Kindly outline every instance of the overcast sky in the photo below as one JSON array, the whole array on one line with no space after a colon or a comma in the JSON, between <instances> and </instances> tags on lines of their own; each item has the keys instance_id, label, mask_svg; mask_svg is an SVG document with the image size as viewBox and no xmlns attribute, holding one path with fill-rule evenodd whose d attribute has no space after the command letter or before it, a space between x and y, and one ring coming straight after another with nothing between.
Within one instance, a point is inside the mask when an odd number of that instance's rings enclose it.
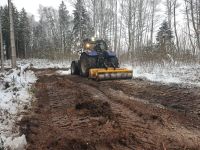
<instances>
[{"instance_id":1,"label":"overcast sky","mask_svg":"<svg viewBox=\"0 0 200 150\"><path fill-rule=\"evenodd\" d=\"M20 10L23 8L29 13L34 15L36 20L38 20L39 19L38 10L40 4L44 6L50 6L56 9L58 9L59 6L62 0L12 0L12 1L19 11ZM164 21L163 20L165 15L164 16L164 12L165 6L164 8L163 3L161 3L159 7L160 8L160 12L159 14L161 15L160 20ZM178 10L177 13L177 19L178 23L182 22L183 18L183 15L180 15L181 6L182 7L184 6L182 5L181 5ZM71 3L67 2L70 0L63 0L66 4L67 5L67 9L71 12L72 12L73 8ZM7 0L0 0L0 6L3 6L7 4ZM183 0L178 0L179 5L180 4L183 4ZM163 1L165 0L161 0Z\"/></svg>"},{"instance_id":2,"label":"overcast sky","mask_svg":"<svg viewBox=\"0 0 200 150\"><path fill-rule=\"evenodd\" d=\"M56 8L54 9L58 9L59 5L60 5L62 0L12 0L12 1L19 11L20 10L24 7L27 12L32 14L35 15L36 19L38 19L38 9L40 4L44 6L50 6ZM63 0L67 5L68 10L72 9L72 5L71 4L66 1L68 0ZM7 4L7 0L0 0L0 5L3 6Z\"/></svg>"}]
</instances>

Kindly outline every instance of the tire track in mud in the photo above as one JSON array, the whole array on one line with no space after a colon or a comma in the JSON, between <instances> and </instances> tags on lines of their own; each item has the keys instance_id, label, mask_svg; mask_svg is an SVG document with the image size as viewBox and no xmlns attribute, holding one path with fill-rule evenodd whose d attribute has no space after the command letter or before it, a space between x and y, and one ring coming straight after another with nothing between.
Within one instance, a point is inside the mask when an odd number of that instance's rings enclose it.
<instances>
[{"instance_id":1,"label":"tire track in mud","mask_svg":"<svg viewBox=\"0 0 200 150\"><path fill-rule=\"evenodd\" d=\"M118 107L112 107L114 112L120 113L124 117L120 119L120 124L124 126L122 127L129 130L126 132L133 132L135 138L136 136L140 141L142 148L147 149L148 146L151 149L157 149L160 145L162 148L162 144L166 144L169 149L177 147L178 150L181 147L175 146L179 143L184 149L184 144L191 145L188 147L195 147L194 145L198 146L200 135L199 129L195 129L193 124L189 125L191 129L195 131L190 132L184 125L185 121L189 124L191 120L185 117L183 117L179 114L175 112L160 108L152 105L146 104L141 100L137 99L130 98L130 96L126 95L121 91L116 91L110 88L110 86L106 87L103 83L103 86L99 84L98 85L90 84L90 85L94 86L96 91L91 93L98 93L97 89L105 95L106 95L111 102L111 105ZM92 89L89 87L85 89ZM112 86L115 84L112 82ZM151 136L152 133L155 136ZM119 112L118 110L123 110ZM178 129L181 128L181 130Z\"/></svg>"},{"instance_id":2,"label":"tire track in mud","mask_svg":"<svg viewBox=\"0 0 200 150\"><path fill-rule=\"evenodd\" d=\"M140 79L133 79L135 80L111 81L107 81L102 83L101 85L112 89L119 92L123 92L125 94L130 96L131 97L137 98L145 101L148 103L157 104L161 106L162 105L168 108L169 109L176 110L176 111L184 113L186 115L196 115L197 118L200 118L200 88L194 87L183 87L185 86L175 84L167 85L159 83L153 82L148 81ZM87 83L91 85L93 86L97 86L91 82Z\"/></svg>"},{"instance_id":3,"label":"tire track in mud","mask_svg":"<svg viewBox=\"0 0 200 150\"><path fill-rule=\"evenodd\" d=\"M177 111L187 113L191 113L196 115L200 118L200 88L194 87L186 87L179 85L176 84L166 85L159 83L155 83L148 81L137 79L132 82L128 82L126 81L122 83L120 82L116 82L116 87L118 87L113 89L117 90L121 90L128 95L142 99L148 100L148 102L153 103L157 103L161 104L166 107L177 110Z\"/></svg>"},{"instance_id":4,"label":"tire track in mud","mask_svg":"<svg viewBox=\"0 0 200 150\"><path fill-rule=\"evenodd\" d=\"M161 108L140 99L135 98L132 94L134 86L129 86L129 92L127 82L129 81L115 81L97 82L76 76L61 76L52 71L46 70L40 70L37 74L39 79L35 86L37 90L36 95L37 99L29 116L23 118L21 124L21 132L26 134L28 143L29 144L27 149L45 149L67 149L65 150L94 149L120 149L124 150L129 149L143 149L147 150L158 149L200 149L200 135L200 123L196 121L191 122L190 117L170 110ZM123 89L124 85L127 87Z\"/></svg>"}]
</instances>

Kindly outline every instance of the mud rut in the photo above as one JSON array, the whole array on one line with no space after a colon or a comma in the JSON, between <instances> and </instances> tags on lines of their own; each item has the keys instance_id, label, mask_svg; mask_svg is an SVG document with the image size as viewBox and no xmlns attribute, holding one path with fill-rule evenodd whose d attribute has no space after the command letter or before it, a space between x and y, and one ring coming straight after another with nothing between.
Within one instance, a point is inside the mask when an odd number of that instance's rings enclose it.
<instances>
[{"instance_id":1,"label":"mud rut","mask_svg":"<svg viewBox=\"0 0 200 150\"><path fill-rule=\"evenodd\" d=\"M67 150L104 150L108 149L125 150L133 149L142 150L153 150L157 149L161 150L176 149L189 149L200 150L200 89L196 88L182 88L175 85L164 85L136 79L131 81L113 81L97 82L76 76L65 76L57 75L55 70L35 70L39 79L35 86L37 100L33 103L33 107L29 114L22 119L20 129L22 134L27 136L28 145L27 150L35 150L33 149L41 150L50 149Z\"/></svg>"}]
</instances>

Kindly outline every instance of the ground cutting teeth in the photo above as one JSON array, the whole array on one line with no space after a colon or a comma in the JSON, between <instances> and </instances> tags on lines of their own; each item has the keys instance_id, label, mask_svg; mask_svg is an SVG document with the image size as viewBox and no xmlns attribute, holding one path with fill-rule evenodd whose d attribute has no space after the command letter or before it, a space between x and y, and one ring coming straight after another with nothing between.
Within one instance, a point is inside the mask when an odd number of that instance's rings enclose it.
<instances>
[{"instance_id":1,"label":"ground cutting teeth","mask_svg":"<svg viewBox=\"0 0 200 150\"><path fill-rule=\"evenodd\" d=\"M105 73L101 73L99 74L98 74L96 79L99 80L111 80L114 79L112 80L117 79L132 79L132 73L107 73L103 74Z\"/></svg>"}]
</instances>

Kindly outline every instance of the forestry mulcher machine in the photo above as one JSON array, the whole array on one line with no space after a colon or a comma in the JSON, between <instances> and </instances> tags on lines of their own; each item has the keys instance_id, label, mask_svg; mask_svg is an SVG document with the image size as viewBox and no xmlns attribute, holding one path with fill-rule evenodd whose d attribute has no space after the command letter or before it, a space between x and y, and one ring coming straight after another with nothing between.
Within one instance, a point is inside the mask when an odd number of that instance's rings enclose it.
<instances>
[{"instance_id":1,"label":"forestry mulcher machine","mask_svg":"<svg viewBox=\"0 0 200 150\"><path fill-rule=\"evenodd\" d=\"M102 80L121 79L131 79L132 77L133 71L125 68L119 68L119 64L118 59L113 51L108 50L108 48L107 43L103 40L85 39L83 42L83 47L81 51L80 59L77 61L72 61L71 66L71 74L74 75L79 75L93 79L98 81Z\"/></svg>"}]
</instances>

